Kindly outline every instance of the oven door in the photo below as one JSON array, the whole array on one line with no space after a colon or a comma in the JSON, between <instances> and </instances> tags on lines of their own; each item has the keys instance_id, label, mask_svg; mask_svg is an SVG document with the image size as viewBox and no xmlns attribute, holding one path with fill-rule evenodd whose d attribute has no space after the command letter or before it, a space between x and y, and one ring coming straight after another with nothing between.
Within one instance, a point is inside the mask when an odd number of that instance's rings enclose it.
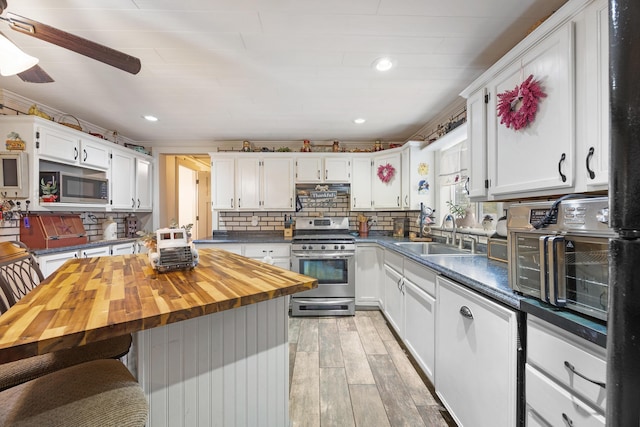
<instances>
[{"instance_id":1,"label":"oven door","mask_svg":"<svg viewBox=\"0 0 640 427\"><path fill-rule=\"evenodd\" d=\"M318 298L332 298L355 297L355 258L354 254L335 253L326 252L321 254L292 254L292 271L318 279L318 287L311 290L295 294L294 298L307 298L311 297Z\"/></svg>"},{"instance_id":2,"label":"oven door","mask_svg":"<svg viewBox=\"0 0 640 427\"><path fill-rule=\"evenodd\" d=\"M572 310L603 320L607 318L608 290L608 239L603 237L589 237L566 235L554 245L554 265L557 272L557 276L554 293L557 293L560 304Z\"/></svg>"},{"instance_id":3,"label":"oven door","mask_svg":"<svg viewBox=\"0 0 640 427\"><path fill-rule=\"evenodd\" d=\"M510 285L515 291L538 298L559 307L564 307L606 321L608 293L608 239L604 237L594 237L556 234L552 235L543 235L538 233L512 232L510 236L509 266L510 270Z\"/></svg>"}]
</instances>

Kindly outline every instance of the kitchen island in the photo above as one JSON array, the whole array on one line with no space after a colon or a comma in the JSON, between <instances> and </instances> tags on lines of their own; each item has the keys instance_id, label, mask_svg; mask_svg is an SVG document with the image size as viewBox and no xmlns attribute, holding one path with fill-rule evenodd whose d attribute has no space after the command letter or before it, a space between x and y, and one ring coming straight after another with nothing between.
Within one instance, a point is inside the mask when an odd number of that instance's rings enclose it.
<instances>
[{"instance_id":1,"label":"kitchen island","mask_svg":"<svg viewBox=\"0 0 640 427\"><path fill-rule=\"evenodd\" d=\"M80 345L128 333L136 333L127 364L137 377L150 402L149 426L198 425L288 425L288 302L286 296L317 287L315 279L232 254L223 250L200 249L200 264L193 270L158 273L151 268L146 255L129 255L69 260L38 287L0 317L0 363Z\"/></svg>"}]
</instances>

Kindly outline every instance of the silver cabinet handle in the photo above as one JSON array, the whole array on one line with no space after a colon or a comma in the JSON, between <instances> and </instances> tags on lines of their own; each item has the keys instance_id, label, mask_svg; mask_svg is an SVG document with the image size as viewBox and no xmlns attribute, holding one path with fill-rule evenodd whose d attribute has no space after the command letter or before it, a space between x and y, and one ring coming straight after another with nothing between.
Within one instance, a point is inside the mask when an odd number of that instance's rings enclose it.
<instances>
[{"instance_id":1,"label":"silver cabinet handle","mask_svg":"<svg viewBox=\"0 0 640 427\"><path fill-rule=\"evenodd\" d=\"M325 170L325 180L328 180L328 170Z\"/></svg>"},{"instance_id":2,"label":"silver cabinet handle","mask_svg":"<svg viewBox=\"0 0 640 427\"><path fill-rule=\"evenodd\" d=\"M83 149L83 155L84 153L83 162L87 162L86 161L88 157L88 154L86 150L87 149Z\"/></svg>"},{"instance_id":3,"label":"silver cabinet handle","mask_svg":"<svg viewBox=\"0 0 640 427\"><path fill-rule=\"evenodd\" d=\"M573 421L565 414L567 413L562 413L562 417L565 423L570 427L574 426L573 425Z\"/></svg>"},{"instance_id":4,"label":"silver cabinet handle","mask_svg":"<svg viewBox=\"0 0 640 427\"><path fill-rule=\"evenodd\" d=\"M132 200L132 208L135 208L135 201L133 197Z\"/></svg>"},{"instance_id":5,"label":"silver cabinet handle","mask_svg":"<svg viewBox=\"0 0 640 427\"><path fill-rule=\"evenodd\" d=\"M586 376L575 369L574 365L567 361L564 361L564 366L568 368L571 372L580 377L590 382L603 388L604 389L606 389L606 384L602 382L591 379Z\"/></svg>"},{"instance_id":6,"label":"silver cabinet handle","mask_svg":"<svg viewBox=\"0 0 640 427\"><path fill-rule=\"evenodd\" d=\"M472 312L469 307L465 306L461 306L463 307L460 307L459 313L464 317L471 319L473 319L473 316Z\"/></svg>"},{"instance_id":7,"label":"silver cabinet handle","mask_svg":"<svg viewBox=\"0 0 640 427\"><path fill-rule=\"evenodd\" d=\"M231 198L231 208L234 208L234 200L235 199Z\"/></svg>"},{"instance_id":8,"label":"silver cabinet handle","mask_svg":"<svg viewBox=\"0 0 640 427\"><path fill-rule=\"evenodd\" d=\"M79 155L79 152L77 148L75 146L74 149L74 160L77 160Z\"/></svg>"}]
</instances>

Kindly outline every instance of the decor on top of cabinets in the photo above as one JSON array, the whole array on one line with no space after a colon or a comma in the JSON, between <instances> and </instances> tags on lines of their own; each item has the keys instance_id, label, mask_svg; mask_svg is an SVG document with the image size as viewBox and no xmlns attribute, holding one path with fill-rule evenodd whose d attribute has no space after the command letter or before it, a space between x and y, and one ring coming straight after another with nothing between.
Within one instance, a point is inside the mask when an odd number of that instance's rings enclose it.
<instances>
[{"instance_id":1,"label":"decor on top of cabinets","mask_svg":"<svg viewBox=\"0 0 640 427\"><path fill-rule=\"evenodd\" d=\"M497 114L501 119L499 124L503 124L508 128L512 128L515 130L519 130L527 126L534 121L540 99L547 96L542 89L539 82L533 79L533 73L526 80L512 90L508 90L497 95L499 99L497 107Z\"/></svg>"},{"instance_id":2,"label":"decor on top of cabinets","mask_svg":"<svg viewBox=\"0 0 640 427\"><path fill-rule=\"evenodd\" d=\"M309 140L304 140L303 142L303 146L300 151L303 152L311 152L311 145Z\"/></svg>"},{"instance_id":3,"label":"decor on top of cabinets","mask_svg":"<svg viewBox=\"0 0 640 427\"><path fill-rule=\"evenodd\" d=\"M377 170L377 175L380 180L384 183L388 183L392 180L394 176L396 171L394 167L389 163L384 164L386 165L380 165Z\"/></svg>"}]
</instances>

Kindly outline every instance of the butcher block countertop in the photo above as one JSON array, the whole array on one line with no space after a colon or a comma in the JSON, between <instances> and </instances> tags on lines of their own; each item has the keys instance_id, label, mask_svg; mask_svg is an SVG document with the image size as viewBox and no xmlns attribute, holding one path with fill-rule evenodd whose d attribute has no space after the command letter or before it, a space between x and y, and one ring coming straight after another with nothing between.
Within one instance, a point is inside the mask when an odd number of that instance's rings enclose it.
<instances>
[{"instance_id":1,"label":"butcher block countertop","mask_svg":"<svg viewBox=\"0 0 640 427\"><path fill-rule=\"evenodd\" d=\"M0 364L11 361L125 334L139 331L304 291L317 287L316 279L278 268L219 249L200 249L200 264L193 270L158 273L150 267L147 255L123 255L69 260L39 286L0 317Z\"/></svg>"}]
</instances>

